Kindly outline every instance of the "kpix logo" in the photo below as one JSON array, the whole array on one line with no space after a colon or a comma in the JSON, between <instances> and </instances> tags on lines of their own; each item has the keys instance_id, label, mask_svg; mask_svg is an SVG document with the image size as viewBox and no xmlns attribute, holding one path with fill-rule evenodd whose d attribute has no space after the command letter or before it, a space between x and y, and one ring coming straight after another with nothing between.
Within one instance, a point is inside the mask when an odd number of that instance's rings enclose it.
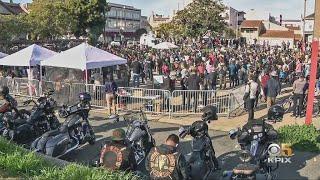
<instances>
[{"instance_id":1,"label":"kpix logo","mask_svg":"<svg viewBox=\"0 0 320 180\"><path fill-rule=\"evenodd\" d=\"M292 149L289 144L281 144L281 148L278 144L271 144L270 146L269 144L268 150L269 158L267 159L268 163L291 163L291 156L293 156L293 152Z\"/></svg>"}]
</instances>

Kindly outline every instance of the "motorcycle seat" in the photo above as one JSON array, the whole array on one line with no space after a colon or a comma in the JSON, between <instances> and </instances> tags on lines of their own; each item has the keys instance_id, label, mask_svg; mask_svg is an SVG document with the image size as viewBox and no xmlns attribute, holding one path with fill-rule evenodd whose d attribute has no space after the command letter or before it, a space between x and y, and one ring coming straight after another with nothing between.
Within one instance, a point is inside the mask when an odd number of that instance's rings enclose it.
<instances>
[{"instance_id":1,"label":"motorcycle seat","mask_svg":"<svg viewBox=\"0 0 320 180\"><path fill-rule=\"evenodd\" d=\"M233 169L233 173L236 174L251 175L255 173L258 169L258 166L250 164L241 164L239 165Z\"/></svg>"},{"instance_id":2,"label":"motorcycle seat","mask_svg":"<svg viewBox=\"0 0 320 180\"><path fill-rule=\"evenodd\" d=\"M18 119L12 120L12 123L16 125L19 125L27 123L27 119L23 119L19 118Z\"/></svg>"},{"instance_id":3,"label":"motorcycle seat","mask_svg":"<svg viewBox=\"0 0 320 180\"><path fill-rule=\"evenodd\" d=\"M60 134L60 133L59 129L57 129L50 131L46 132L43 136L48 137L52 136L56 136L56 135Z\"/></svg>"}]
</instances>

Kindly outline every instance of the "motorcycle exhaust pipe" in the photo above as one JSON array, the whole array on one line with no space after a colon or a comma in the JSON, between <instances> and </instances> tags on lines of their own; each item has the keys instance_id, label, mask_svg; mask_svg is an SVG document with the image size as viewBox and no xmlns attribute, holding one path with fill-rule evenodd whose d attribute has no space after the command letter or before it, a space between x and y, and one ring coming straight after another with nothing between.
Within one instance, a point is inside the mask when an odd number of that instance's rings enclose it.
<instances>
[{"instance_id":1,"label":"motorcycle exhaust pipe","mask_svg":"<svg viewBox=\"0 0 320 180\"><path fill-rule=\"evenodd\" d=\"M76 145L69 149L64 153L63 154L56 157L57 158L59 158L65 155L79 147L79 140L73 136L70 138L74 138L72 139L76 140Z\"/></svg>"}]
</instances>

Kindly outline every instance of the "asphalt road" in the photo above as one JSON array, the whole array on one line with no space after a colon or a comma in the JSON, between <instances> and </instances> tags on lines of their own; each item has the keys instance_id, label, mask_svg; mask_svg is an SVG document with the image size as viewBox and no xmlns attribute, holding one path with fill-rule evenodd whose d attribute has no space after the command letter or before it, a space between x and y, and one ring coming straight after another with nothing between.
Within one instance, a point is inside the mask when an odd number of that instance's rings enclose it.
<instances>
[{"instance_id":1,"label":"asphalt road","mask_svg":"<svg viewBox=\"0 0 320 180\"><path fill-rule=\"evenodd\" d=\"M100 148L103 142L109 138L113 129L118 128L126 128L127 124L123 121L117 122L116 123L111 120L108 120L100 114L96 113L91 113L90 120L96 134L97 142L93 145L85 144L80 148L64 157L62 158L68 161L86 164L89 164L98 157ZM277 179L286 179L290 180L297 179L320 179L320 154L308 153L294 152L295 156L292 157L292 164L280 164L278 171L276 169ZM220 177L224 170L232 170L240 161L237 155L239 148L235 140L229 139L228 132L214 131L209 131L209 134L212 140L214 148L220 164L222 165L222 170L215 173L214 177ZM155 122L149 122L152 134L156 141L157 145L159 145L164 142L168 135L173 133L178 134L178 129L181 128L177 125ZM186 154L191 152L191 136L181 140L179 147L180 152Z\"/></svg>"}]
</instances>

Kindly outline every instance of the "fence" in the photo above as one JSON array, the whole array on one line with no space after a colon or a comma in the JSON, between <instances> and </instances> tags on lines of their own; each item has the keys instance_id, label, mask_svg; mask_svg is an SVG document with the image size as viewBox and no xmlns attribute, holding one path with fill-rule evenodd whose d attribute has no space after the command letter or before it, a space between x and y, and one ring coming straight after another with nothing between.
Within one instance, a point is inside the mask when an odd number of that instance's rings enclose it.
<instances>
[{"instance_id":1,"label":"fence","mask_svg":"<svg viewBox=\"0 0 320 180\"><path fill-rule=\"evenodd\" d=\"M157 114L182 115L200 114L203 106L210 105L216 105L219 116L229 116L230 113L241 105L243 90L242 88L230 91L214 91L202 90L196 91L178 90L171 92L167 90L157 89L149 89L125 87L118 88L118 94L116 99L117 105L117 112L140 110L142 108L147 112ZM41 83L37 80L29 80L26 78L0 78L0 83L9 87L11 93L21 96L36 97L50 89L55 91L54 97L59 105L66 104L74 104L78 99L78 94L85 91L91 94L92 98L91 104L95 107L109 108L106 99L105 87L100 85L73 83L56 82L48 81L42 81Z\"/></svg>"}]
</instances>

